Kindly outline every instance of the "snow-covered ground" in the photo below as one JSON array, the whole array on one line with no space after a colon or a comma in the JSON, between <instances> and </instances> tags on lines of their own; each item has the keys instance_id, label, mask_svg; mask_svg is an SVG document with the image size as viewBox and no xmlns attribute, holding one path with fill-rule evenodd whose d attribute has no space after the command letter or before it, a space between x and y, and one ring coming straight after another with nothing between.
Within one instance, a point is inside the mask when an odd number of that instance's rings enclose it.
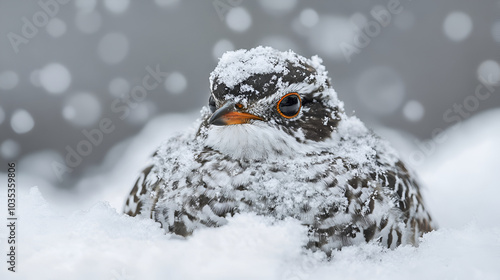
<instances>
[{"instance_id":1,"label":"snow-covered ground","mask_svg":"<svg viewBox=\"0 0 500 280\"><path fill-rule=\"evenodd\" d=\"M121 215L122 204L138 173L161 140L192 123L197 114L163 116L152 120L137 137L117 145L108 155L99 172L87 176L78 183L76 194L60 192L42 179L19 171L20 188L17 238L18 244L17 273L8 272L5 261L0 270L0 279L500 279L500 182L496 178L500 169L500 110L494 110L474 117L444 132L445 141L428 143L425 147L436 146L430 150L397 132L379 130L399 148L403 157L410 160L416 152L426 153L425 161L411 162L425 186L424 194L429 208L440 229L424 236L419 247L405 246L390 251L373 244L346 248L334 254L332 261L326 261L321 253L313 253L302 248L307 241L306 230L296 220L275 221L249 214L234 216L225 227L200 230L185 241L165 234L154 221ZM7 226L0 226L0 253L7 254ZM6 191L1 191L0 196L1 206L6 200ZM1 174L0 182L6 182L5 174Z\"/></svg>"}]
</instances>

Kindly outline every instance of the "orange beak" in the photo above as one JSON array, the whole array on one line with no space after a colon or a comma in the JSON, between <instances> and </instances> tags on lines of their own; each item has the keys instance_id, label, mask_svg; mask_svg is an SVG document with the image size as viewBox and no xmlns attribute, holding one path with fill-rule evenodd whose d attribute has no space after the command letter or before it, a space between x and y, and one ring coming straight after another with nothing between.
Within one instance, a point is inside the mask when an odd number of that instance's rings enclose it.
<instances>
[{"instance_id":1,"label":"orange beak","mask_svg":"<svg viewBox=\"0 0 500 280\"><path fill-rule=\"evenodd\" d=\"M238 112L234 102L230 101L213 113L213 114L209 120L209 123L215 125L226 125L243 124L248 123L252 120L264 120L260 117L249 113L242 112Z\"/></svg>"}]
</instances>

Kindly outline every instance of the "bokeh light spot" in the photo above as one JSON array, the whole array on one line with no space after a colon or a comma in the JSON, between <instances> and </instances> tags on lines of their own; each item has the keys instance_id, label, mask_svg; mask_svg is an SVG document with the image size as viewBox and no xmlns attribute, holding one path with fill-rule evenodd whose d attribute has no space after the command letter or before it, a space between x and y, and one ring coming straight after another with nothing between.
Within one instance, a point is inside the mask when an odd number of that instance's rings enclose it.
<instances>
[{"instance_id":1,"label":"bokeh light spot","mask_svg":"<svg viewBox=\"0 0 500 280\"><path fill-rule=\"evenodd\" d=\"M130 2L129 0L104 0L104 6L111 12L115 14L121 14L125 12L129 6Z\"/></svg>"},{"instance_id":2,"label":"bokeh light spot","mask_svg":"<svg viewBox=\"0 0 500 280\"><path fill-rule=\"evenodd\" d=\"M120 77L117 77L110 81L108 89L111 94L116 97L121 97L126 94L130 92L130 86L129 82L125 79Z\"/></svg>"},{"instance_id":3,"label":"bokeh light spot","mask_svg":"<svg viewBox=\"0 0 500 280\"><path fill-rule=\"evenodd\" d=\"M354 23L345 17L332 16L320 16L319 21L311 30L309 39L310 47L321 55L324 55L334 59L340 60L345 59L341 46L344 43L349 44L353 44L354 37L357 33Z\"/></svg>"},{"instance_id":4,"label":"bokeh light spot","mask_svg":"<svg viewBox=\"0 0 500 280\"><path fill-rule=\"evenodd\" d=\"M40 70L40 76L39 74L40 83L47 92L51 94L60 94L67 90L71 83L71 75L67 68L61 64L57 63L50 63Z\"/></svg>"},{"instance_id":5,"label":"bokeh light spot","mask_svg":"<svg viewBox=\"0 0 500 280\"><path fill-rule=\"evenodd\" d=\"M128 52L129 48L129 42L126 36L120 33L109 33L104 36L100 41L98 47L98 52L100 57L105 63L110 64L116 64L122 61L126 56Z\"/></svg>"},{"instance_id":6,"label":"bokeh light spot","mask_svg":"<svg viewBox=\"0 0 500 280\"><path fill-rule=\"evenodd\" d=\"M19 154L21 149L20 145L15 141L11 139L7 139L1 143L0 148L0 153L4 159L9 160L7 159L12 159L16 158Z\"/></svg>"},{"instance_id":7,"label":"bokeh light spot","mask_svg":"<svg viewBox=\"0 0 500 280\"><path fill-rule=\"evenodd\" d=\"M446 36L450 39L454 41L462 41L468 37L472 30L473 25L472 20L469 15L463 12L455 11L448 14L443 23L443 30Z\"/></svg>"},{"instance_id":8,"label":"bokeh light spot","mask_svg":"<svg viewBox=\"0 0 500 280\"><path fill-rule=\"evenodd\" d=\"M98 100L93 94L85 92L81 92L71 96L67 99L62 110L62 114L65 119L72 124L78 126L89 126L94 124L101 116L101 105Z\"/></svg>"},{"instance_id":9,"label":"bokeh light spot","mask_svg":"<svg viewBox=\"0 0 500 280\"><path fill-rule=\"evenodd\" d=\"M35 123L33 118L30 113L23 109L18 109L13 112L10 123L13 130L18 134L23 134L28 132L32 130L34 126Z\"/></svg>"},{"instance_id":10,"label":"bokeh light spot","mask_svg":"<svg viewBox=\"0 0 500 280\"><path fill-rule=\"evenodd\" d=\"M368 108L372 111L379 114L389 114L394 112L399 108L403 101L405 96L405 86L403 80L396 71L392 68L384 66L376 66L363 71L360 76L356 85L356 92L360 101Z\"/></svg>"},{"instance_id":11,"label":"bokeh light spot","mask_svg":"<svg viewBox=\"0 0 500 280\"><path fill-rule=\"evenodd\" d=\"M486 60L481 63L478 67L477 72L478 79L483 82L489 85L497 85L500 81L500 67L499 63L493 60Z\"/></svg>"},{"instance_id":12,"label":"bokeh light spot","mask_svg":"<svg viewBox=\"0 0 500 280\"><path fill-rule=\"evenodd\" d=\"M318 13L314 10L309 8L308 9L304 9L300 14L299 18L302 25L306 27L310 28L314 26L318 23L319 19Z\"/></svg>"},{"instance_id":13,"label":"bokeh light spot","mask_svg":"<svg viewBox=\"0 0 500 280\"><path fill-rule=\"evenodd\" d=\"M63 117L67 120L73 120L76 116L76 111L74 107L70 106L65 106L63 109L62 113Z\"/></svg>"},{"instance_id":14,"label":"bokeh light spot","mask_svg":"<svg viewBox=\"0 0 500 280\"><path fill-rule=\"evenodd\" d=\"M403 108L403 113L406 119L413 122L417 122L421 120L424 116L425 110L422 104L418 101L414 100L411 100L407 102Z\"/></svg>"},{"instance_id":15,"label":"bokeh light spot","mask_svg":"<svg viewBox=\"0 0 500 280\"><path fill-rule=\"evenodd\" d=\"M251 26L252 22L252 18L250 14L245 8L241 7L235 7L230 10L226 15L226 23L230 29L231 29L237 32L243 32L245 31Z\"/></svg>"},{"instance_id":16,"label":"bokeh light spot","mask_svg":"<svg viewBox=\"0 0 500 280\"><path fill-rule=\"evenodd\" d=\"M225 52L234 50L234 46L232 42L226 39L222 39L218 41L217 41L213 48L213 49L212 53L215 60L218 60Z\"/></svg>"},{"instance_id":17,"label":"bokeh light spot","mask_svg":"<svg viewBox=\"0 0 500 280\"><path fill-rule=\"evenodd\" d=\"M186 89L187 85L187 81L185 77L182 73L178 72L173 72L168 75L168 76L165 81L164 85L166 90L171 93L174 94L179 94L183 92Z\"/></svg>"},{"instance_id":18,"label":"bokeh light spot","mask_svg":"<svg viewBox=\"0 0 500 280\"><path fill-rule=\"evenodd\" d=\"M77 27L80 31L84 33L91 34L97 32L100 28L102 24L102 18L100 14L96 11L92 11L88 12L78 12L75 18L75 23Z\"/></svg>"},{"instance_id":19,"label":"bokeh light spot","mask_svg":"<svg viewBox=\"0 0 500 280\"><path fill-rule=\"evenodd\" d=\"M49 22L46 27L47 33L51 36L55 38L57 38L65 34L65 33L67 29L66 24L65 22L58 18L52 18Z\"/></svg>"}]
</instances>

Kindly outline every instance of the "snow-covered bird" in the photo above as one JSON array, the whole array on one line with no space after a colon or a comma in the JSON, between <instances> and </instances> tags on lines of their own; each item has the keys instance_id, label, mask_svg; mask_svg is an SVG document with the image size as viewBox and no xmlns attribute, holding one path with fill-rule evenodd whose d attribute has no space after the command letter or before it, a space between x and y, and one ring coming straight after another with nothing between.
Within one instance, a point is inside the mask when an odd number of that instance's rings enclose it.
<instances>
[{"instance_id":1,"label":"snow-covered bird","mask_svg":"<svg viewBox=\"0 0 500 280\"><path fill-rule=\"evenodd\" d=\"M201 118L193 129L170 139L161 145L153 157L153 164L142 172L126 201L125 212L132 216L140 215L159 221L166 231L181 236L190 236L197 228L222 226L227 222L226 218L239 213L250 212L279 219L293 217L309 228L308 248L324 250L328 255L332 250L344 246L374 241L390 248L403 244L416 244L419 237L433 229L431 218L426 210L416 180L389 145L375 135L356 117L346 115L319 56L306 59L291 51L283 52L267 47L259 47L249 50L239 50L225 53L210 76L210 94L207 106L202 109Z\"/></svg>"}]
</instances>

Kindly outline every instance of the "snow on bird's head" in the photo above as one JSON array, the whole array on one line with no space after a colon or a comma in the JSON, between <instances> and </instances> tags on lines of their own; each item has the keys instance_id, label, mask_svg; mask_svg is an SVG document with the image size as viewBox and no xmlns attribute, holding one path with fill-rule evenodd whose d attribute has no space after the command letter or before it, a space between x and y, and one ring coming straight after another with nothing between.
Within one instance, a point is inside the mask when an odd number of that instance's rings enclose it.
<instances>
[{"instance_id":1,"label":"snow on bird's head","mask_svg":"<svg viewBox=\"0 0 500 280\"><path fill-rule=\"evenodd\" d=\"M272 48L259 46L248 50L242 49L224 53L215 69L210 75L209 81L212 92L216 99L227 100L232 96L243 95L248 98L261 98L264 96L268 96L285 89L297 83L307 84L317 87L330 87L330 82L321 58L314 56L310 59L301 56L290 50L282 52Z\"/></svg>"}]
</instances>

